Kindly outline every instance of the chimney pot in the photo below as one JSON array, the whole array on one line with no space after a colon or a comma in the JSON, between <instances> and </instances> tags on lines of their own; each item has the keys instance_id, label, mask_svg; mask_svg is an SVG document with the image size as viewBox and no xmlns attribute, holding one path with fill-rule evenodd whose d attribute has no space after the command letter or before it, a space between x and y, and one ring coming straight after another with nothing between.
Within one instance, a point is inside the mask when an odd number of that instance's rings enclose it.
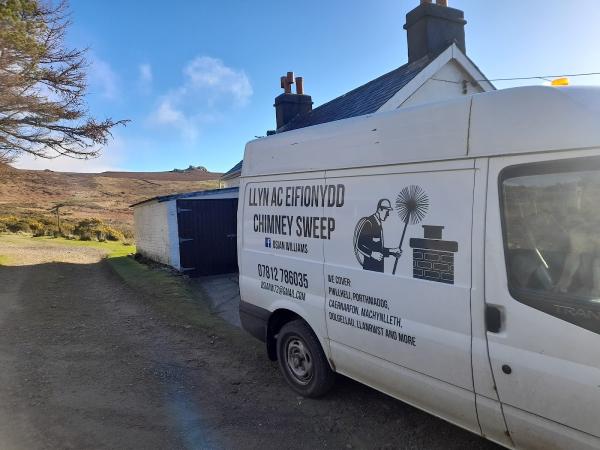
<instances>
[{"instance_id":1,"label":"chimney pot","mask_svg":"<svg viewBox=\"0 0 600 450\"><path fill-rule=\"evenodd\" d=\"M280 83L285 92L275 98L275 104L277 129L281 128L292 120L298 116L309 113L312 109L312 97L304 94L303 83L303 77L294 77L294 72L287 72L287 75L280 77ZM291 89L294 82L296 85L296 94L292 93Z\"/></svg>"},{"instance_id":2,"label":"chimney pot","mask_svg":"<svg viewBox=\"0 0 600 450\"><path fill-rule=\"evenodd\" d=\"M420 3L422 5L424 4L428 4L432 3L432 0L421 0Z\"/></svg>"},{"instance_id":3,"label":"chimney pot","mask_svg":"<svg viewBox=\"0 0 600 450\"><path fill-rule=\"evenodd\" d=\"M285 94L290 94L292 93L291 86L294 82L293 78L294 77L290 78L291 73L293 77L293 72L288 72L287 76L282 76L280 79L280 84L282 89L283 87Z\"/></svg>"},{"instance_id":4,"label":"chimney pot","mask_svg":"<svg viewBox=\"0 0 600 450\"><path fill-rule=\"evenodd\" d=\"M301 77L297 77L295 78L296 88L296 92L298 95L302 95L304 94L303 87L303 78Z\"/></svg>"},{"instance_id":5,"label":"chimney pot","mask_svg":"<svg viewBox=\"0 0 600 450\"><path fill-rule=\"evenodd\" d=\"M448 5L448 4L447 0L436 0L436 4L442 6L447 7Z\"/></svg>"}]
</instances>

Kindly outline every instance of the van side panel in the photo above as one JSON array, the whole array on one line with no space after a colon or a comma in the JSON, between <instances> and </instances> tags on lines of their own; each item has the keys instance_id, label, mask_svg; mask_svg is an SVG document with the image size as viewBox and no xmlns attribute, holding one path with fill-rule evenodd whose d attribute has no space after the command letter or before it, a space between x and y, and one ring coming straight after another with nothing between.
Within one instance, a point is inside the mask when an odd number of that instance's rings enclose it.
<instances>
[{"instance_id":1,"label":"van side panel","mask_svg":"<svg viewBox=\"0 0 600 450\"><path fill-rule=\"evenodd\" d=\"M467 428L479 430L476 417L471 366L471 334L470 311L472 213L474 178L473 161L463 161L461 169L443 170L427 164L380 169L366 169L350 172L327 172L326 183L345 187L345 202L342 208L333 209L330 213L336 224L335 236L325 242L325 283L326 317L334 365L350 375L403 399L407 397L424 409L444 411L444 417ZM411 397L423 388L417 386L419 378L424 385L434 386L438 395ZM378 378L369 366L357 361L366 361L364 354L380 359ZM399 380L397 371L404 373L408 369L413 374L405 380ZM397 258L394 253L401 245L402 254ZM440 398L448 399L448 404L440 405ZM352 354L357 363L351 364Z\"/></svg>"},{"instance_id":2,"label":"van side panel","mask_svg":"<svg viewBox=\"0 0 600 450\"><path fill-rule=\"evenodd\" d=\"M356 350L335 342L331 342L331 351L334 356L336 365L336 371L369 386L443 419L479 435L480 433L473 406L474 401L472 392L454 387L446 383L431 377L425 377L417 372Z\"/></svg>"}]
</instances>

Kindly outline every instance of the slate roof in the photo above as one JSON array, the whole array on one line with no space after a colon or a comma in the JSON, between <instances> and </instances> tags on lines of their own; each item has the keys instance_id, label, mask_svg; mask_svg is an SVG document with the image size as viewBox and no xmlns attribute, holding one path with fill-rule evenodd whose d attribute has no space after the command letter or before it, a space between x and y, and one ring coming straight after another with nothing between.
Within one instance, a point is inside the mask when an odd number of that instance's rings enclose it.
<instances>
[{"instance_id":1,"label":"slate roof","mask_svg":"<svg viewBox=\"0 0 600 450\"><path fill-rule=\"evenodd\" d=\"M279 129L278 133L348 118L374 113L421 72L437 55L428 55L418 60L404 65L369 82L318 107L307 114L298 116Z\"/></svg>"},{"instance_id":2,"label":"slate roof","mask_svg":"<svg viewBox=\"0 0 600 450\"><path fill-rule=\"evenodd\" d=\"M374 113L412 80L441 53L431 55L427 55L416 61L410 62L367 83L320 106L314 109L310 113L298 116L279 129L278 133L348 118ZM232 178L241 173L243 161L240 161L237 165L224 174L221 179Z\"/></svg>"},{"instance_id":3,"label":"slate roof","mask_svg":"<svg viewBox=\"0 0 600 450\"><path fill-rule=\"evenodd\" d=\"M238 163L228 171L221 176L220 179L228 179L233 177L237 175L241 172L243 161L241 161Z\"/></svg>"}]
</instances>

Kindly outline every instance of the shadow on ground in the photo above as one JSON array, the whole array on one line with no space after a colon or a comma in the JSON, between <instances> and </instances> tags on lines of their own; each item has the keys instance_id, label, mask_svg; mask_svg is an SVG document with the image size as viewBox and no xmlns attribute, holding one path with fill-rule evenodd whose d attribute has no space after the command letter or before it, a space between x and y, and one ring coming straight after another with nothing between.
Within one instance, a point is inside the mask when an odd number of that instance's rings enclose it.
<instances>
[{"instance_id":1,"label":"shadow on ground","mask_svg":"<svg viewBox=\"0 0 600 450\"><path fill-rule=\"evenodd\" d=\"M15 267L0 266L0 377L0 447L9 448L331 448L493 449L498 447L474 435L343 377L331 394L320 400L307 400L296 396L286 387L275 364L269 362L260 344L215 316L205 320L207 306L187 297L179 279L154 284L155 274L127 257L120 261L85 264L52 263ZM121 277L134 275L135 281L124 283Z\"/></svg>"}]
</instances>

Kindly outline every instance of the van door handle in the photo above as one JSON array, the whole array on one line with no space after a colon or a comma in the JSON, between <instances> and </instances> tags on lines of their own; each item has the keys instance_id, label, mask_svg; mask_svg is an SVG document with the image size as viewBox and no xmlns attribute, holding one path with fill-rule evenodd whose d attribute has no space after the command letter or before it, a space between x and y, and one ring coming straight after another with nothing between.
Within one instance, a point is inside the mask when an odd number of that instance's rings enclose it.
<instances>
[{"instance_id":1,"label":"van door handle","mask_svg":"<svg viewBox=\"0 0 600 450\"><path fill-rule=\"evenodd\" d=\"M494 333L498 333L500 331L502 323L501 312L499 308L494 306L486 305L485 314L485 319L486 327L487 331Z\"/></svg>"}]
</instances>

